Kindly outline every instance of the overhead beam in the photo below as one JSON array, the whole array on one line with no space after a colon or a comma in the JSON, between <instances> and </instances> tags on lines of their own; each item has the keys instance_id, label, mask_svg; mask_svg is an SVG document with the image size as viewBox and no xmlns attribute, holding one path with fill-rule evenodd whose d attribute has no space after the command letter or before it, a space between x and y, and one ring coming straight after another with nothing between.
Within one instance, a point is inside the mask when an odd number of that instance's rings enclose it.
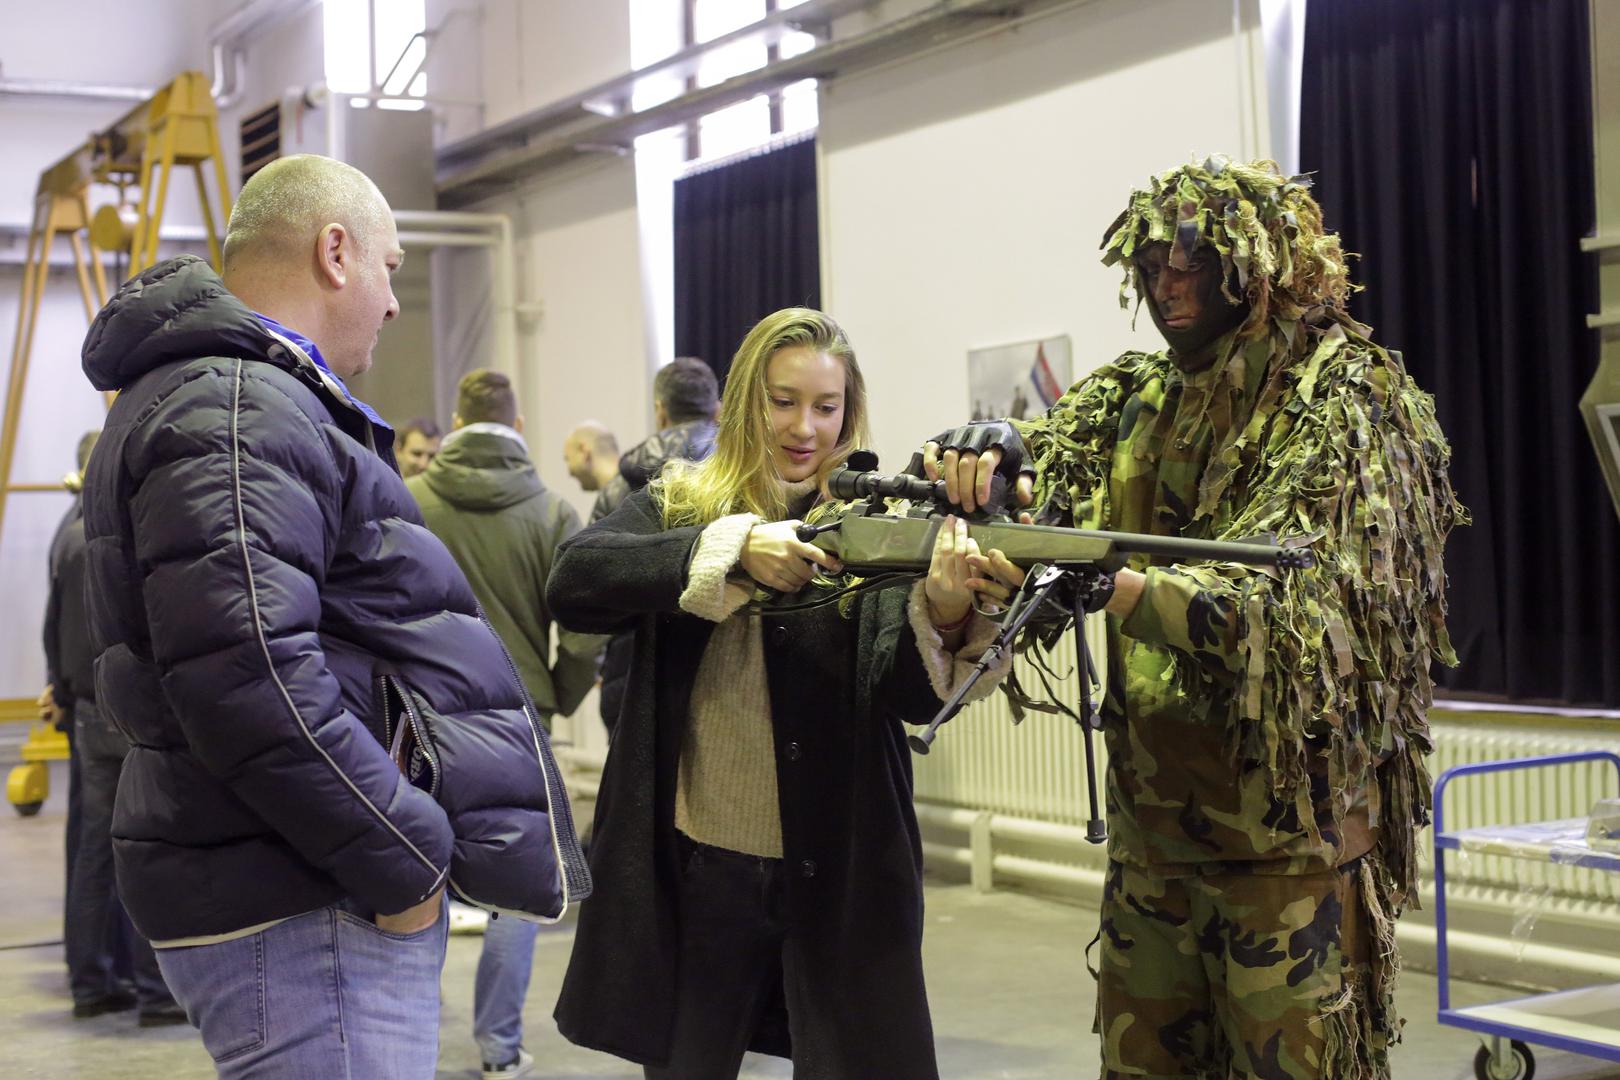
<instances>
[{"instance_id":1,"label":"overhead beam","mask_svg":"<svg viewBox=\"0 0 1620 1080\"><path fill-rule=\"evenodd\" d=\"M1001 30L1030 18L1087 3L1092 0L943 0L868 32L824 44L800 55L776 61L713 86L698 88L641 111L603 117L580 108L584 94L538 111L533 116L557 117L566 108L573 118L567 123L549 120L532 130L526 143L456 167L455 162L467 159L467 141L441 153L438 189L441 207L452 208L473 204L586 154L629 150L638 136L694 121L714 111L805 79L828 80ZM647 76L645 68L587 93L614 92L628 100L636 81ZM794 17L812 6L806 4L777 14Z\"/></svg>"}]
</instances>

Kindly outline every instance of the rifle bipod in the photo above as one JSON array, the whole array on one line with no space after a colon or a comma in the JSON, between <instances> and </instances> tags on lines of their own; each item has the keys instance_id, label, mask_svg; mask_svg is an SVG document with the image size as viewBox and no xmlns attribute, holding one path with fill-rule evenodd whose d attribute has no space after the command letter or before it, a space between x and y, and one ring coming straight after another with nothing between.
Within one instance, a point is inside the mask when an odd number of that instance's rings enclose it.
<instances>
[{"instance_id":1,"label":"rifle bipod","mask_svg":"<svg viewBox=\"0 0 1620 1080\"><path fill-rule=\"evenodd\" d=\"M1096 698L1101 684L1085 638L1085 614L1103 609L1114 591L1112 574L1094 567L1063 567L1038 564L1031 567L1020 590L1013 597L997 635L962 682L924 730L908 737L909 746L919 754L928 754L941 726L962 710L968 693L981 677L1009 651L1018 634L1048 601L1070 615L1082 680L1081 693L1083 709L1074 714L1082 729L1089 804L1086 836L1089 843L1102 843L1106 838L1106 827L1100 810L1093 733L1100 728L1100 714Z\"/></svg>"}]
</instances>

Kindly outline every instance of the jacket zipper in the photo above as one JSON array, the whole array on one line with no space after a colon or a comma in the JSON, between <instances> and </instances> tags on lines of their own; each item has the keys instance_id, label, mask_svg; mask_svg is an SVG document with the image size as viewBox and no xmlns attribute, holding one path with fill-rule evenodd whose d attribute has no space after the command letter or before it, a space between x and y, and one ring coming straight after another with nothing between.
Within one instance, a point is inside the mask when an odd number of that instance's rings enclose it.
<instances>
[{"instance_id":1,"label":"jacket zipper","mask_svg":"<svg viewBox=\"0 0 1620 1080\"><path fill-rule=\"evenodd\" d=\"M402 707L404 717L416 745L421 751L430 771L430 784L428 792L436 800L440 790L441 770L436 753L426 735L426 726L402 681L390 676L383 676L384 680L390 683ZM394 736L390 733L389 744L391 749ZM407 780L411 779L407 771Z\"/></svg>"}]
</instances>

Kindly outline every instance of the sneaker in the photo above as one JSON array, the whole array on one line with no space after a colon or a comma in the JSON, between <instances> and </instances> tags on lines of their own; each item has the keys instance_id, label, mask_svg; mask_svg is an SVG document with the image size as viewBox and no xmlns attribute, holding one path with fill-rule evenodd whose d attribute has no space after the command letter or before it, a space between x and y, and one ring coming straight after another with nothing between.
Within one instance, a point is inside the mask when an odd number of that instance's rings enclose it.
<instances>
[{"instance_id":1,"label":"sneaker","mask_svg":"<svg viewBox=\"0 0 1620 1080\"><path fill-rule=\"evenodd\" d=\"M183 1024L188 1023L188 1018L183 1007L173 1000L162 1004L143 1006L138 1013L138 1027L147 1028Z\"/></svg>"},{"instance_id":2,"label":"sneaker","mask_svg":"<svg viewBox=\"0 0 1620 1080\"><path fill-rule=\"evenodd\" d=\"M515 1058L503 1065L493 1065L487 1061L482 1064L482 1080L511 1080L529 1075L532 1071L535 1058L524 1049L520 1047Z\"/></svg>"},{"instance_id":3,"label":"sneaker","mask_svg":"<svg viewBox=\"0 0 1620 1080\"><path fill-rule=\"evenodd\" d=\"M450 920L449 933L457 935L480 935L485 932L489 918L488 911L452 900L449 905L449 914Z\"/></svg>"},{"instance_id":4,"label":"sneaker","mask_svg":"<svg viewBox=\"0 0 1620 1080\"><path fill-rule=\"evenodd\" d=\"M72 1009L72 1016L79 1019L96 1017L107 1013L122 1012L135 1008L137 1001L133 994L119 993L111 993L100 997L74 1002Z\"/></svg>"}]
</instances>

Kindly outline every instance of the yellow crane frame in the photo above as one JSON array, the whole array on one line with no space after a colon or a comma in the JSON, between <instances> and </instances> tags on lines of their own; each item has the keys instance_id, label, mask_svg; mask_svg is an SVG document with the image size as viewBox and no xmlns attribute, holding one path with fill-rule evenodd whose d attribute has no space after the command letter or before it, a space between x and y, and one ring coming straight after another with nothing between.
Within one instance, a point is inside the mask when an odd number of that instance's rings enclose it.
<instances>
[{"instance_id":1,"label":"yellow crane frame","mask_svg":"<svg viewBox=\"0 0 1620 1080\"><path fill-rule=\"evenodd\" d=\"M88 324L108 299L108 287L100 253L121 248L127 252L130 277L156 262L171 178L176 166L190 166L195 178L212 263L220 268L222 232L231 212L231 200L218 129L218 114L206 75L193 71L184 73L40 175L23 269L21 295L0 433L0 530L10 493L61 491L61 483L12 483L12 471L33 342L56 238L68 237ZM36 812L49 791L45 761L67 757L66 738L42 724L35 726L23 748L24 764L14 767L7 781L8 799L23 813ZM97 183L137 189L140 195L130 228L120 228L119 208L105 208L92 219L89 188ZM217 228L204 168L212 161L220 209Z\"/></svg>"}]
</instances>

